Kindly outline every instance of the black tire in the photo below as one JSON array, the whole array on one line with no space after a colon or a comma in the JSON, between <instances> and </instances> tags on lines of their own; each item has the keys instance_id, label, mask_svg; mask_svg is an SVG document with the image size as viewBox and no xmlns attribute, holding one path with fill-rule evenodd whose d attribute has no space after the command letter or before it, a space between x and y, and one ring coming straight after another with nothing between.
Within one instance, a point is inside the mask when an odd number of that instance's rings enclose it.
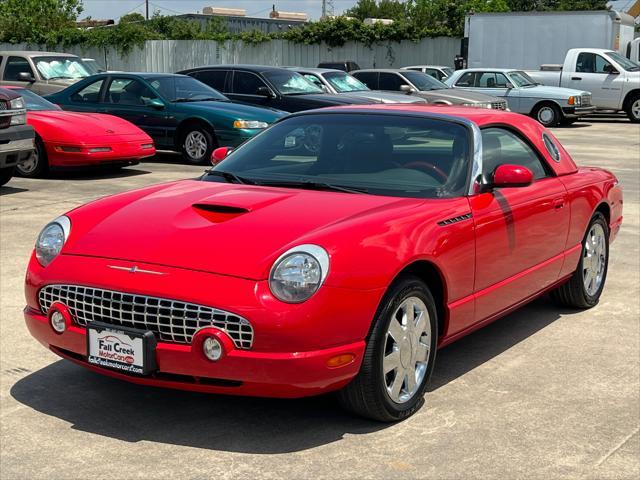
<instances>
[{"instance_id":1,"label":"black tire","mask_svg":"<svg viewBox=\"0 0 640 480\"><path fill-rule=\"evenodd\" d=\"M605 284L608 269L609 251L609 229L605 217L598 211L592 218L584 237L582 244L581 256L576 270L570 279L565 283L553 290L551 293L552 298L561 306L572 308L586 309L594 306L598 303ZM595 291L589 292L585 286L586 268L584 264L585 258L585 254L591 231L594 225L599 225L604 233L605 237L605 250L604 267L599 286Z\"/></svg>"},{"instance_id":2,"label":"black tire","mask_svg":"<svg viewBox=\"0 0 640 480\"><path fill-rule=\"evenodd\" d=\"M200 124L193 124L188 126L184 129L180 138L180 149L184 157L189 164L200 165L210 162L211 155L214 149L217 148L217 142L213 133L206 127ZM191 135L193 135L204 143L204 147L199 150L205 153L201 155L194 153L193 149L186 145Z\"/></svg>"},{"instance_id":3,"label":"black tire","mask_svg":"<svg viewBox=\"0 0 640 480\"><path fill-rule=\"evenodd\" d=\"M48 171L49 168L46 150L42 141L39 137L36 137L35 142L35 149L34 154L19 162L16 166L16 175L27 178L36 178L44 176Z\"/></svg>"},{"instance_id":4,"label":"black tire","mask_svg":"<svg viewBox=\"0 0 640 480\"><path fill-rule=\"evenodd\" d=\"M636 123L640 122L640 93L634 93L627 101L625 112L627 113L627 115L631 122Z\"/></svg>"},{"instance_id":5,"label":"black tire","mask_svg":"<svg viewBox=\"0 0 640 480\"><path fill-rule=\"evenodd\" d=\"M9 182L9 180L13 177L15 168L13 167L6 167L8 168L4 168L0 169L0 186L2 186Z\"/></svg>"},{"instance_id":6,"label":"black tire","mask_svg":"<svg viewBox=\"0 0 640 480\"><path fill-rule=\"evenodd\" d=\"M542 103L535 106L531 113L531 117L535 119L545 127L554 127L558 126L564 117L559 107L554 103Z\"/></svg>"},{"instance_id":7,"label":"black tire","mask_svg":"<svg viewBox=\"0 0 640 480\"><path fill-rule=\"evenodd\" d=\"M424 393L434 367L438 332L437 326L438 322L437 311L434 299L427 286L418 277L406 276L394 282L385 295L376 313L359 374L344 388L338 392L338 399L344 408L361 416L381 422L393 422L407 418L417 411L424 403ZM388 331L392 317L402 303L411 297L415 297L422 301L429 316L429 321L425 331L430 334L430 342L424 374L420 383L416 383L416 390L410 398L401 403L395 402L387 390L388 375L398 375L399 371L390 371L386 376L383 371L383 360L388 347ZM398 350L398 358L402 360L402 356Z\"/></svg>"}]
</instances>

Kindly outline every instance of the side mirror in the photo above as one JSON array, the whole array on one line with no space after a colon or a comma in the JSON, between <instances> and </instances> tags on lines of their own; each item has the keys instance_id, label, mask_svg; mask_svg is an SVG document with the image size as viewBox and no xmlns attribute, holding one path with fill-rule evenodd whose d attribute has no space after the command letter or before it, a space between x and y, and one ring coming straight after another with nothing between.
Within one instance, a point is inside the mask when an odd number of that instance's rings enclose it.
<instances>
[{"instance_id":1,"label":"side mirror","mask_svg":"<svg viewBox=\"0 0 640 480\"><path fill-rule=\"evenodd\" d=\"M269 98L274 98L275 96L273 93L268 87L264 86L259 86L256 91L256 95L263 96Z\"/></svg>"},{"instance_id":2,"label":"side mirror","mask_svg":"<svg viewBox=\"0 0 640 480\"><path fill-rule=\"evenodd\" d=\"M410 95L413 93L415 93L416 90L410 86L405 84L400 86L400 91Z\"/></svg>"},{"instance_id":3,"label":"side mirror","mask_svg":"<svg viewBox=\"0 0 640 480\"><path fill-rule=\"evenodd\" d=\"M153 98L155 99L151 99L148 103L148 106L158 110L161 110L165 108L165 106L164 102L157 98Z\"/></svg>"},{"instance_id":4,"label":"side mirror","mask_svg":"<svg viewBox=\"0 0 640 480\"><path fill-rule=\"evenodd\" d=\"M527 168L522 166L510 164L503 164L496 167L492 174L488 184L485 184L483 191L495 188L508 188L525 187L531 185L533 181L533 173Z\"/></svg>"},{"instance_id":5,"label":"side mirror","mask_svg":"<svg viewBox=\"0 0 640 480\"><path fill-rule=\"evenodd\" d=\"M27 72L19 72L17 78L18 81L33 83L35 82L35 78L34 77L31 73Z\"/></svg>"},{"instance_id":6,"label":"side mirror","mask_svg":"<svg viewBox=\"0 0 640 480\"><path fill-rule=\"evenodd\" d=\"M604 70L607 74L616 75L618 75L620 72L613 66L609 64L607 65L605 65Z\"/></svg>"},{"instance_id":7,"label":"side mirror","mask_svg":"<svg viewBox=\"0 0 640 480\"><path fill-rule=\"evenodd\" d=\"M211 161L212 165L216 165L226 158L233 150L233 148L229 147L219 147L213 151L211 157Z\"/></svg>"}]
</instances>

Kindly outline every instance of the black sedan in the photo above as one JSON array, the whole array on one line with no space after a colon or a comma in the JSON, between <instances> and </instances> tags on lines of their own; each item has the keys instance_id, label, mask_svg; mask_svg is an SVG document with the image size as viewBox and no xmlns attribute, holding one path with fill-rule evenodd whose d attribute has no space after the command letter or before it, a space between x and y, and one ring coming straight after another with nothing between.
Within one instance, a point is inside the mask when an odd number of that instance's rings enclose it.
<instances>
[{"instance_id":1,"label":"black sedan","mask_svg":"<svg viewBox=\"0 0 640 480\"><path fill-rule=\"evenodd\" d=\"M295 112L329 106L352 104L369 104L374 102L368 99L343 95L328 94L296 72L283 68L253 65L218 65L199 67L179 72L193 77L215 89L223 93L232 100L259 106L270 107L288 112Z\"/></svg>"}]
</instances>

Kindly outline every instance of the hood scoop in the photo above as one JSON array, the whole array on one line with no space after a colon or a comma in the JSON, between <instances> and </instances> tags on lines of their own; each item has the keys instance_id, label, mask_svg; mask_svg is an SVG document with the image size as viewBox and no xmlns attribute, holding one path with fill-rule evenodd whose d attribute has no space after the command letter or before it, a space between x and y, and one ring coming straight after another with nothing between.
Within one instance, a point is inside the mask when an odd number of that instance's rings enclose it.
<instances>
[{"instance_id":1,"label":"hood scoop","mask_svg":"<svg viewBox=\"0 0 640 480\"><path fill-rule=\"evenodd\" d=\"M207 220L213 223L221 223L232 219L249 212L250 211L246 208L236 206L204 203L197 203L192 205L192 208L200 215Z\"/></svg>"}]
</instances>

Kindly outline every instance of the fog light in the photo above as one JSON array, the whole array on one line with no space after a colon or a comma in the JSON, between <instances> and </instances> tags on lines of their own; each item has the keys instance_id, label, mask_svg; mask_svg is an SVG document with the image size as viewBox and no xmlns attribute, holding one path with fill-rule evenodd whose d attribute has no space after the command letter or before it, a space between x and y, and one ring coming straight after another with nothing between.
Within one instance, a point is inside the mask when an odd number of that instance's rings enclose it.
<instances>
[{"instance_id":1,"label":"fog light","mask_svg":"<svg viewBox=\"0 0 640 480\"><path fill-rule=\"evenodd\" d=\"M63 333L66 329L66 324L64 315L59 311L56 310L51 314L50 321L52 328L58 333Z\"/></svg>"},{"instance_id":2,"label":"fog light","mask_svg":"<svg viewBox=\"0 0 640 480\"><path fill-rule=\"evenodd\" d=\"M203 351L205 355L209 360L216 361L220 359L223 353L223 348L219 340L213 337L207 337L203 343Z\"/></svg>"}]
</instances>

